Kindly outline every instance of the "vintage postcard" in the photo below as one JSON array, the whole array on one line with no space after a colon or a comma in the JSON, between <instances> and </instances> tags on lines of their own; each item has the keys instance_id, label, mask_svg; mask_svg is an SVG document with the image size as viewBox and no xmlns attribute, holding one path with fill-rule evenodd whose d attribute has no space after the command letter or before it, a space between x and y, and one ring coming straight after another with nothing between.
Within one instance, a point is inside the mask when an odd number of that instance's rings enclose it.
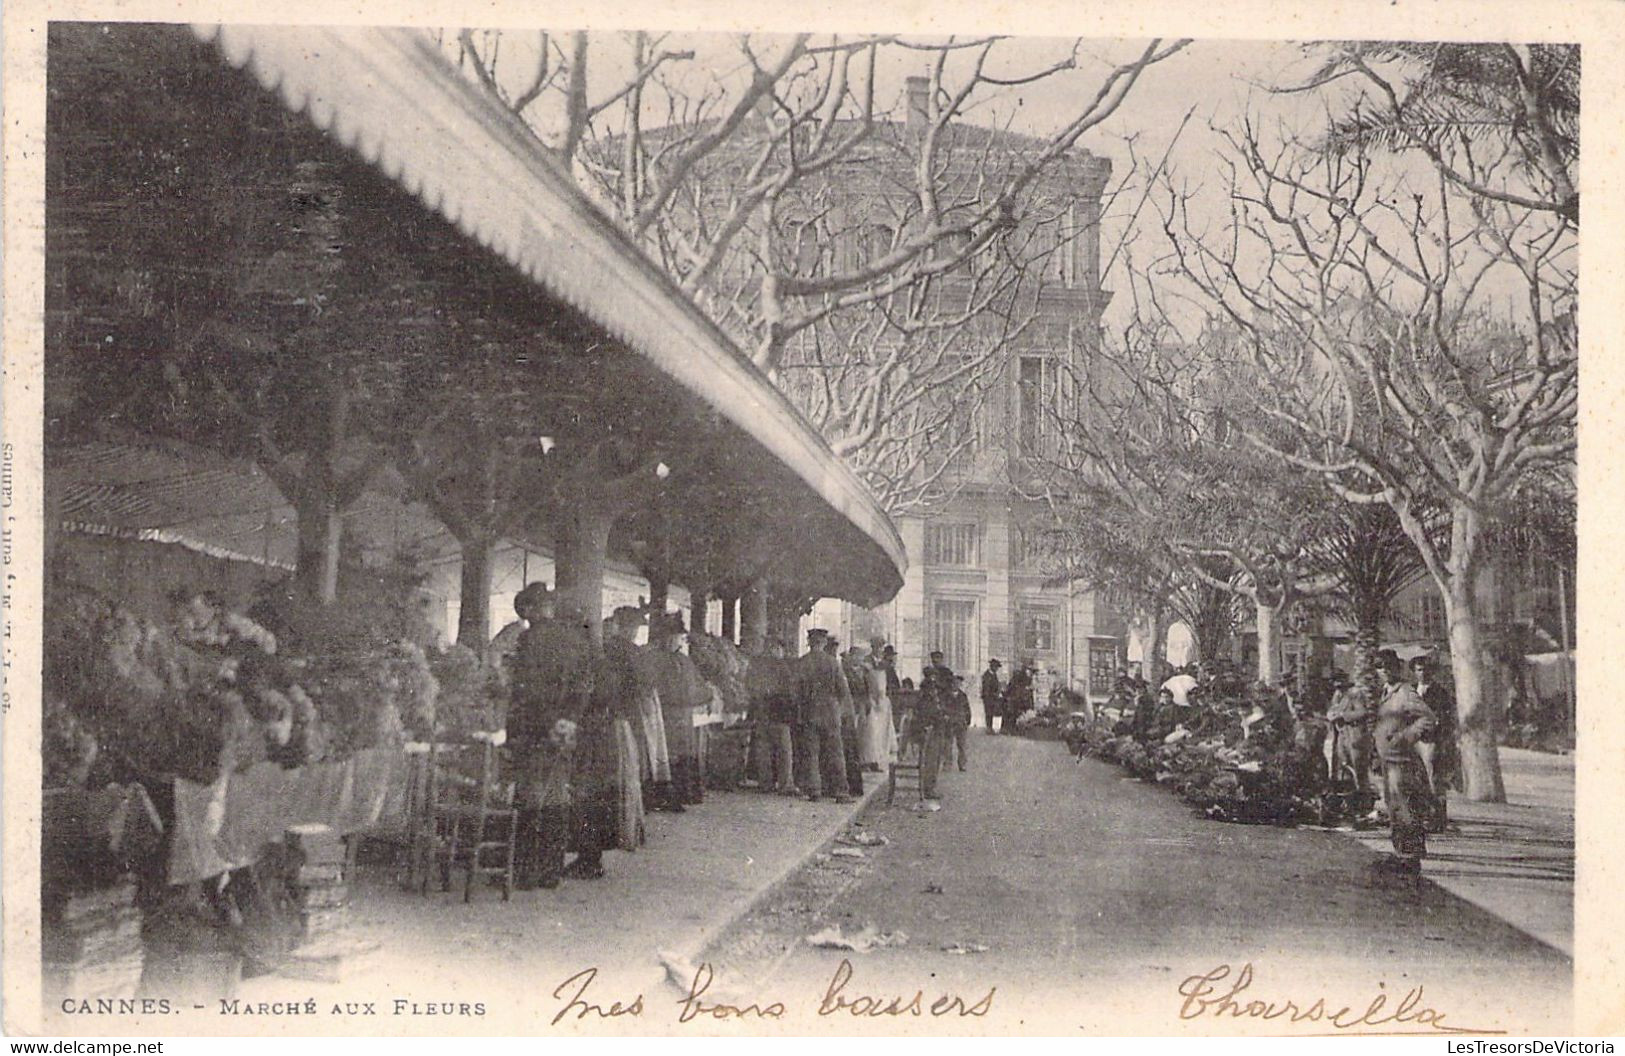
<instances>
[{"instance_id":1,"label":"vintage postcard","mask_svg":"<svg viewBox=\"0 0 1625 1056\"><path fill-rule=\"evenodd\" d=\"M12 1036L800 1035L1605 1036L1625 1026L1619 914L1621 721L1600 662L1620 615L1614 566L1621 215L1617 161L1624 13L1614 4L1153 4L1109 13L1060 4L665 6L115 3L10 4L4 26L4 1030Z\"/></svg>"}]
</instances>

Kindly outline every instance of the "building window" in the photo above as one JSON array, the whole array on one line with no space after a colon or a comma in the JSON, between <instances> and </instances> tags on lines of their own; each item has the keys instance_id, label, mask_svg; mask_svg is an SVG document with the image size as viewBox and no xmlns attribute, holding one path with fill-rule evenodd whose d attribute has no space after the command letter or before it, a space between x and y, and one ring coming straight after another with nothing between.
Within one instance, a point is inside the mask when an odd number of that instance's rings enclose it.
<instances>
[{"instance_id":1,"label":"building window","mask_svg":"<svg viewBox=\"0 0 1625 1056\"><path fill-rule=\"evenodd\" d=\"M981 530L978 523L927 523L925 531L925 564L931 565L976 568L981 565L980 554Z\"/></svg>"},{"instance_id":2,"label":"building window","mask_svg":"<svg viewBox=\"0 0 1625 1056\"><path fill-rule=\"evenodd\" d=\"M1417 611L1421 637L1428 639L1441 640L1447 636L1447 627L1443 599L1431 591L1420 598Z\"/></svg>"},{"instance_id":3,"label":"building window","mask_svg":"<svg viewBox=\"0 0 1625 1056\"><path fill-rule=\"evenodd\" d=\"M1059 371L1053 359L1046 356L1021 356L1019 362L1018 395L1018 440L1024 452L1035 453L1040 451L1045 440L1052 432L1052 416L1059 411L1058 386Z\"/></svg>"},{"instance_id":4,"label":"building window","mask_svg":"<svg viewBox=\"0 0 1625 1056\"><path fill-rule=\"evenodd\" d=\"M1089 691L1092 696L1108 696L1114 687L1117 665L1117 649L1115 641L1091 641L1089 647Z\"/></svg>"},{"instance_id":5,"label":"building window","mask_svg":"<svg viewBox=\"0 0 1625 1056\"><path fill-rule=\"evenodd\" d=\"M1054 651L1054 637L1055 617L1052 610L1033 610L1021 612L1019 620L1019 648L1026 653L1050 653Z\"/></svg>"},{"instance_id":6,"label":"building window","mask_svg":"<svg viewBox=\"0 0 1625 1056\"><path fill-rule=\"evenodd\" d=\"M934 599L931 610L931 634L929 651L941 651L944 655L944 663L957 673L968 674L978 667L976 653L979 642L979 634L977 604L976 600Z\"/></svg>"}]
</instances>

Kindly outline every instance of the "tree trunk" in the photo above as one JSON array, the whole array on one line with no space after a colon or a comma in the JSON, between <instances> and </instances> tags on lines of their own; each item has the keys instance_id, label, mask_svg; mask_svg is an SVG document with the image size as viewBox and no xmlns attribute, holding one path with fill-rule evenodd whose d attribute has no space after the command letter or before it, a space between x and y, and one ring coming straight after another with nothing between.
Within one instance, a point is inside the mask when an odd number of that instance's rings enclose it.
<instances>
[{"instance_id":1,"label":"tree trunk","mask_svg":"<svg viewBox=\"0 0 1625 1056\"><path fill-rule=\"evenodd\" d=\"M555 534L556 564L555 587L561 601L567 600L575 603L583 613L588 629L596 642L600 639L603 614L603 587L609 535L614 521L612 514L590 502L577 497L565 501L566 508L559 512Z\"/></svg>"},{"instance_id":2,"label":"tree trunk","mask_svg":"<svg viewBox=\"0 0 1625 1056\"><path fill-rule=\"evenodd\" d=\"M658 613L663 613L666 609L669 599L669 578L664 571L648 573L650 588L648 603L651 610Z\"/></svg>"},{"instance_id":3,"label":"tree trunk","mask_svg":"<svg viewBox=\"0 0 1625 1056\"><path fill-rule=\"evenodd\" d=\"M1368 614L1358 618L1355 629L1351 676L1351 685L1363 689L1369 701L1375 702L1380 699L1381 680L1376 668L1376 657L1380 644L1380 623Z\"/></svg>"},{"instance_id":4,"label":"tree trunk","mask_svg":"<svg viewBox=\"0 0 1625 1056\"><path fill-rule=\"evenodd\" d=\"M325 606L336 600L340 546L342 538L343 521L330 487L325 487L320 481L311 479L307 470L307 478L299 490L296 504L297 526L297 550L295 584L297 594L308 602Z\"/></svg>"},{"instance_id":5,"label":"tree trunk","mask_svg":"<svg viewBox=\"0 0 1625 1056\"><path fill-rule=\"evenodd\" d=\"M704 633L706 629L708 605L708 594L703 588L691 588L690 617L689 631L695 634Z\"/></svg>"},{"instance_id":6,"label":"tree trunk","mask_svg":"<svg viewBox=\"0 0 1625 1056\"><path fill-rule=\"evenodd\" d=\"M1167 640L1168 622L1162 609L1159 605L1150 615L1150 637L1147 650L1144 677L1155 686L1160 686L1167 676Z\"/></svg>"},{"instance_id":7,"label":"tree trunk","mask_svg":"<svg viewBox=\"0 0 1625 1056\"><path fill-rule=\"evenodd\" d=\"M1280 650L1279 643L1282 606L1270 605L1255 599L1255 614L1258 653L1257 680L1273 686L1280 677Z\"/></svg>"},{"instance_id":8,"label":"tree trunk","mask_svg":"<svg viewBox=\"0 0 1625 1056\"><path fill-rule=\"evenodd\" d=\"M459 540L462 554L460 581L460 606L456 641L482 657L491 640L490 617L490 601L492 584L494 540L488 537L472 537L468 539Z\"/></svg>"},{"instance_id":9,"label":"tree trunk","mask_svg":"<svg viewBox=\"0 0 1625 1056\"><path fill-rule=\"evenodd\" d=\"M1505 792L1498 756L1499 725L1495 702L1487 692L1482 640L1471 568L1457 570L1453 559L1451 583L1445 599L1459 730L1458 739L1466 798L1479 802L1505 802Z\"/></svg>"}]
</instances>

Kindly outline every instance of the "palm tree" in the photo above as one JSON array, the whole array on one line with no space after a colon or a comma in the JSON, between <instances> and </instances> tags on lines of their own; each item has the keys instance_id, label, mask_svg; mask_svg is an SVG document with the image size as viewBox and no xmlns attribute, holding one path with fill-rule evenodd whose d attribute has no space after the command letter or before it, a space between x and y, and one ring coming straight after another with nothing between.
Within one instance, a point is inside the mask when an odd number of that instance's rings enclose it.
<instances>
[{"instance_id":1,"label":"palm tree","mask_svg":"<svg viewBox=\"0 0 1625 1056\"><path fill-rule=\"evenodd\" d=\"M1318 89L1345 78L1357 78L1364 87L1343 112L1332 115L1322 146L1340 153L1380 151L1423 153L1452 182L1472 193L1511 205L1555 213L1571 224L1578 225L1580 195L1574 178L1579 155L1580 48L1572 44L1483 44L1431 42L1366 42L1313 45L1330 52L1308 81L1290 91ZM1484 178L1505 159L1523 186L1511 187Z\"/></svg>"},{"instance_id":2,"label":"palm tree","mask_svg":"<svg viewBox=\"0 0 1625 1056\"><path fill-rule=\"evenodd\" d=\"M1404 532L1395 512L1384 504L1349 504L1331 521L1328 530L1316 540L1311 549L1335 582L1343 607L1355 626L1352 683L1365 689L1371 700L1379 699L1375 658L1380 644L1381 624L1402 590L1426 571L1420 553Z\"/></svg>"}]
</instances>

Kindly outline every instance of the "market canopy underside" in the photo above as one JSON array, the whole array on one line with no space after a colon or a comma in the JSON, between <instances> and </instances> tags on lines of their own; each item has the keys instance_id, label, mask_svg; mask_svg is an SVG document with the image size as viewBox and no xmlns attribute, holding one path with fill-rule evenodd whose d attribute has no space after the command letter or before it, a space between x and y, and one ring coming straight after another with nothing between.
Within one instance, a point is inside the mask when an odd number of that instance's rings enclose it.
<instances>
[{"instance_id":1,"label":"market canopy underside","mask_svg":"<svg viewBox=\"0 0 1625 1056\"><path fill-rule=\"evenodd\" d=\"M467 451L493 445L534 474L537 495L549 494L542 436L557 462L589 449L604 473L626 475L634 497L611 537L610 556L646 566L657 558L672 581L724 593L761 574L789 590L876 604L896 593L905 561L896 531L870 495L764 376L559 173L512 117L462 81L421 33L390 30L224 29L216 45L179 26L56 24L50 45L47 174L47 420L63 439L115 430L164 433L262 462L268 449L297 462L313 437L332 429L444 465L444 486L468 495ZM311 386L344 393L343 421L312 421L304 411ZM545 535L551 510L540 500L518 534Z\"/></svg>"}]
</instances>

